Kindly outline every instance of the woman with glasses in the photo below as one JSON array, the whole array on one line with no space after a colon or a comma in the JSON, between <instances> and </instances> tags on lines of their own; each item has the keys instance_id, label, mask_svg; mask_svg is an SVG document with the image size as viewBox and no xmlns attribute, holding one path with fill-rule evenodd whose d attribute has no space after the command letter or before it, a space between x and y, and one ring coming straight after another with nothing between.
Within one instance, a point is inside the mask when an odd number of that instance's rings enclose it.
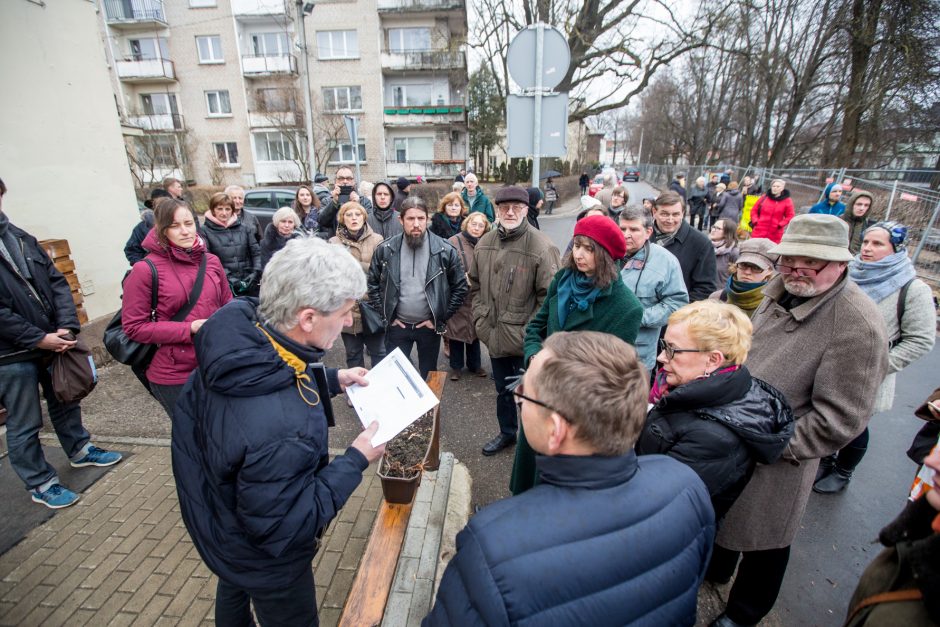
<instances>
[{"instance_id":1,"label":"woman with glasses","mask_svg":"<svg viewBox=\"0 0 940 627\"><path fill-rule=\"evenodd\" d=\"M889 341L889 363L888 374L879 388L873 413L891 409L895 393L895 374L933 349L936 333L936 311L932 291L928 285L916 277L914 267L907 254L908 227L896 222L878 222L863 232L861 251L849 265L849 276L877 305L884 319ZM837 453L822 459L813 489L815 493L830 494L841 492L847 487L856 468L867 451L869 432L867 427L860 435Z\"/></svg>"},{"instance_id":2,"label":"woman with glasses","mask_svg":"<svg viewBox=\"0 0 940 627\"><path fill-rule=\"evenodd\" d=\"M767 238L752 238L740 243L740 253L736 262L732 266L730 275L722 288L711 295L710 299L729 303L741 309L748 317L752 317L763 298L763 290L775 273L774 266L777 256L768 252L776 244Z\"/></svg>"},{"instance_id":3,"label":"woman with glasses","mask_svg":"<svg viewBox=\"0 0 940 627\"><path fill-rule=\"evenodd\" d=\"M636 454L665 454L685 463L697 473L709 490L718 522L745 488L757 463L772 463L778 459L792 435L794 427L792 412L783 395L767 383L751 376L744 364L751 345L752 326L748 317L738 308L707 299L684 306L670 316L657 361L661 364L650 393L651 410L636 446Z\"/></svg>"},{"instance_id":4,"label":"woman with glasses","mask_svg":"<svg viewBox=\"0 0 940 627\"><path fill-rule=\"evenodd\" d=\"M597 331L611 334L633 345L642 322L643 308L637 297L623 284L617 263L626 253L626 241L617 224L605 215L593 215L581 219L575 226L572 250L564 256L561 270L556 274L539 309L526 327L524 346L524 364L541 350L544 340L557 331ZM519 494L539 483L535 461L535 453L526 440L523 428L520 423L510 487L513 494Z\"/></svg>"}]
</instances>

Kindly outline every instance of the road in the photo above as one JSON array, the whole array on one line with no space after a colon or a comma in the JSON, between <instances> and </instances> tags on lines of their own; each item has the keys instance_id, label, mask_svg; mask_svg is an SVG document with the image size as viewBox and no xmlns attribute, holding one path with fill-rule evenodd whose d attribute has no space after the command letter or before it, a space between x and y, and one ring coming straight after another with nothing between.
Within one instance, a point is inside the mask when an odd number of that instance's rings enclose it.
<instances>
[{"instance_id":1,"label":"road","mask_svg":"<svg viewBox=\"0 0 940 627\"><path fill-rule=\"evenodd\" d=\"M899 377L895 409L878 415L872 421L871 447L846 493L834 496L812 495L800 535L794 545L790 566L776 609L783 625L841 625L847 603L860 574L880 548L872 543L880 529L900 511L915 468L904 454L921 422L912 416L913 409L939 384L934 373L940 371L940 348L936 350L907 369ZM497 433L493 380L466 375L458 382L447 381L442 406L442 445L468 467L473 480L472 503L482 506L508 496L508 479L512 464L511 449L489 458L481 455L481 446ZM86 423L92 433L103 435L170 437L169 421L157 404L151 400L126 368L117 364L103 369L99 386L83 404ZM575 209L572 200L564 204L557 215L539 219L543 229L563 251L572 234ZM331 432L331 446L341 448L353 440L360 429L357 419L340 398L334 400L338 424ZM633 202L656 192L643 182L626 184ZM330 365L343 366L344 354L339 341L324 360ZM439 367L446 369L447 363L442 354ZM484 367L490 368L484 350Z\"/></svg>"}]
</instances>

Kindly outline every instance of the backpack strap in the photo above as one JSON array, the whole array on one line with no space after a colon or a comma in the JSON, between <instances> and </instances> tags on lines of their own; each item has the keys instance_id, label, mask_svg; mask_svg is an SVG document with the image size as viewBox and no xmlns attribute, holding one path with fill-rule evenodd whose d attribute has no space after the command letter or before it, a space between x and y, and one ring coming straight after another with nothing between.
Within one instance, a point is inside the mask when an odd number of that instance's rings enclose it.
<instances>
[{"instance_id":1,"label":"backpack strap","mask_svg":"<svg viewBox=\"0 0 940 627\"><path fill-rule=\"evenodd\" d=\"M151 322L155 322L157 318L156 312L158 303L159 281L157 270L154 264L149 258L145 258L144 260L150 268L152 277L151 296L151 307L150 318Z\"/></svg>"},{"instance_id":2,"label":"backpack strap","mask_svg":"<svg viewBox=\"0 0 940 627\"><path fill-rule=\"evenodd\" d=\"M208 253L204 253L201 260L195 283L189 295L187 304L176 313L170 320L174 322L183 322L195 306L202 292L206 270Z\"/></svg>"},{"instance_id":3,"label":"backpack strap","mask_svg":"<svg viewBox=\"0 0 940 627\"><path fill-rule=\"evenodd\" d=\"M906 297L911 284L913 283L914 279L911 279L900 288L898 296L896 314L899 330L900 333L906 306ZM900 336L898 339L889 343L889 349L897 345L901 340Z\"/></svg>"},{"instance_id":4,"label":"backpack strap","mask_svg":"<svg viewBox=\"0 0 940 627\"><path fill-rule=\"evenodd\" d=\"M849 625L859 612L868 607L883 603L911 601L921 600L924 598L921 590L917 589L906 589L881 593L870 596L860 601L852 610L845 622L844 625Z\"/></svg>"}]
</instances>

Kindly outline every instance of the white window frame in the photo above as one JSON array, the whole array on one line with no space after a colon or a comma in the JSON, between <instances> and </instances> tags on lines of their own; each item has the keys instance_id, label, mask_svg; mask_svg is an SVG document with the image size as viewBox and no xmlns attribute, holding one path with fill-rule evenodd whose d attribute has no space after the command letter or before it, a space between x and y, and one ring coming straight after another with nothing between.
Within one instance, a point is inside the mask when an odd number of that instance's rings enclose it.
<instances>
[{"instance_id":1,"label":"white window frame","mask_svg":"<svg viewBox=\"0 0 940 627\"><path fill-rule=\"evenodd\" d=\"M189 8L212 8L217 6L217 0L189 0Z\"/></svg>"},{"instance_id":2,"label":"white window frame","mask_svg":"<svg viewBox=\"0 0 940 627\"><path fill-rule=\"evenodd\" d=\"M358 41L358 32L354 30L332 30L328 31L317 31L317 60L357 59L361 56ZM338 52L341 48L342 52Z\"/></svg>"},{"instance_id":3,"label":"white window frame","mask_svg":"<svg viewBox=\"0 0 940 627\"><path fill-rule=\"evenodd\" d=\"M141 112L145 115L178 115L178 111L177 93L159 92L139 94L141 105ZM148 99L150 104L148 113Z\"/></svg>"},{"instance_id":4,"label":"white window frame","mask_svg":"<svg viewBox=\"0 0 940 627\"><path fill-rule=\"evenodd\" d=\"M221 167L240 167L238 156L237 142L213 142L216 157ZM234 160L232 160L232 152L234 152Z\"/></svg>"},{"instance_id":5,"label":"white window frame","mask_svg":"<svg viewBox=\"0 0 940 627\"><path fill-rule=\"evenodd\" d=\"M433 161L434 141L434 137L394 137L392 140L392 154L396 163L407 163L413 161ZM412 156L412 150L411 142L418 140L426 142L430 140L431 157L420 159ZM404 161L400 160L398 155L399 143L404 143L405 158Z\"/></svg>"},{"instance_id":6,"label":"white window frame","mask_svg":"<svg viewBox=\"0 0 940 627\"><path fill-rule=\"evenodd\" d=\"M329 156L328 164L354 164L355 160L352 151L352 144L347 140L343 142L332 142L332 149ZM359 138L359 160L360 164L366 163L366 143L364 138ZM339 159L336 158L338 153Z\"/></svg>"},{"instance_id":7,"label":"white window frame","mask_svg":"<svg viewBox=\"0 0 940 627\"><path fill-rule=\"evenodd\" d=\"M232 117L231 98L228 90L208 90L204 92L207 108L207 117ZM213 111L213 96L218 107L219 111ZM228 111L224 111L223 103L228 105Z\"/></svg>"},{"instance_id":8,"label":"white window frame","mask_svg":"<svg viewBox=\"0 0 940 627\"><path fill-rule=\"evenodd\" d=\"M361 86L356 85L344 86L325 87L321 89L321 95L323 102L323 110L326 112L339 112L362 111L362 93ZM341 94L344 95L345 99L349 106L345 108L338 106ZM353 107L354 97L354 93L358 101L359 107ZM329 101L331 97L334 107L329 107Z\"/></svg>"},{"instance_id":9,"label":"white window frame","mask_svg":"<svg viewBox=\"0 0 940 627\"><path fill-rule=\"evenodd\" d=\"M400 107L427 107L434 106L434 96L433 98L434 86L432 83L414 83L412 84L407 84L393 85L391 88L392 102L391 106ZM410 87L413 91L416 88L427 88L427 102L419 104L410 104L408 101L408 91ZM401 104L398 104L398 99L396 96L400 93L401 97L400 100Z\"/></svg>"},{"instance_id":10,"label":"white window frame","mask_svg":"<svg viewBox=\"0 0 940 627\"><path fill-rule=\"evenodd\" d=\"M256 32L248 33L249 42L248 47L253 56L276 57L285 56L291 53L291 44L289 34L282 31L270 31L266 32ZM270 37L274 38L276 50L268 50L267 46Z\"/></svg>"},{"instance_id":11,"label":"white window frame","mask_svg":"<svg viewBox=\"0 0 940 627\"><path fill-rule=\"evenodd\" d=\"M128 39L128 45L129 53L128 58L139 61L144 60L169 59L168 44L167 39L163 37L144 37L136 36ZM146 55L142 49L140 53L134 53L134 42L147 43L153 48L153 56Z\"/></svg>"},{"instance_id":12,"label":"white window frame","mask_svg":"<svg viewBox=\"0 0 940 627\"><path fill-rule=\"evenodd\" d=\"M287 137L286 133L279 131L262 131L260 132L252 133L254 141L255 153L256 161L263 162L291 162L297 159L294 153L294 145ZM276 141L278 147L285 159L274 159L264 158L259 150L263 142L265 149L266 156L270 157L272 152L270 148L272 141Z\"/></svg>"},{"instance_id":13,"label":"white window frame","mask_svg":"<svg viewBox=\"0 0 940 627\"><path fill-rule=\"evenodd\" d=\"M200 64L219 64L224 63L224 54L222 48L220 35L204 35L195 37L197 50L197 57ZM205 41L208 47L209 57L203 59L202 41Z\"/></svg>"},{"instance_id":14,"label":"white window frame","mask_svg":"<svg viewBox=\"0 0 940 627\"><path fill-rule=\"evenodd\" d=\"M388 48L389 52L397 53L420 52L428 51L432 50L431 31L431 27L402 27L398 28L388 28ZM416 31L427 32L427 47L408 47L404 44L411 43L411 38L407 36L412 32Z\"/></svg>"}]
</instances>

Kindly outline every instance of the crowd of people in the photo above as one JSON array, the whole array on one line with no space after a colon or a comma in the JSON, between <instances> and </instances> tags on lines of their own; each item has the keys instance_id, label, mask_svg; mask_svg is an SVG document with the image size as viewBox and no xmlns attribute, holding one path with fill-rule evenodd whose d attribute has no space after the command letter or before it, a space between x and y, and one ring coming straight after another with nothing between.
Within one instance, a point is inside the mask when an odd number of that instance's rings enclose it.
<instances>
[{"instance_id":1,"label":"crowd of people","mask_svg":"<svg viewBox=\"0 0 940 627\"><path fill-rule=\"evenodd\" d=\"M538 213L552 213L558 190L502 186L490 198L473 173L462 172L436 206L429 206L406 179L358 186L349 168L339 168L331 189L325 176L298 188L293 206L279 208L263 231L237 186L212 195L202 224L173 179L154 192L125 249L132 268L125 280L121 323L129 339L159 346L139 376L173 421L173 464L183 520L203 560L219 578L215 617L219 624L250 624L252 607L261 625L317 624L312 562L321 535L385 447L372 445L374 422L339 456L327 455L331 400L353 384L366 385L365 353L373 366L395 348L416 359L422 378L436 368L442 345L454 381L465 371L485 378L482 346L487 348L495 393L494 436L480 446L485 457L513 448L512 497L479 510L461 533L426 624L695 624L697 592L704 582L733 583L716 627L756 626L774 607L809 497L845 491L868 446L870 417L893 404L896 374L934 347L936 312L931 288L917 277L907 252L908 228L896 222L872 221L872 194L831 186L807 215L796 215L784 180L774 180L765 194L754 179L697 178L688 188L682 173L646 207L632 204L620 185L583 198L565 254L539 228ZM72 350L79 328L67 284L32 237L10 224L0 214L0 402L10 410L9 459L35 501L64 508L79 498L60 484L38 445L41 385L61 443L73 466L115 464L121 455L95 447L81 424L80 406L54 400L42 355ZM848 614L858 625L877 614L899 582L867 572ZM928 478L940 468L937 435L940 407L930 404L915 460ZM886 560L904 559L900 526L917 527L918 541L940 530L906 516L883 535ZM903 583L923 595L912 615L940 619L934 599L937 578L917 577ZM347 368L324 368L322 355L341 337ZM930 489L915 503L921 516L936 517L940 501ZM758 196L745 214L744 196Z\"/></svg>"}]
</instances>

